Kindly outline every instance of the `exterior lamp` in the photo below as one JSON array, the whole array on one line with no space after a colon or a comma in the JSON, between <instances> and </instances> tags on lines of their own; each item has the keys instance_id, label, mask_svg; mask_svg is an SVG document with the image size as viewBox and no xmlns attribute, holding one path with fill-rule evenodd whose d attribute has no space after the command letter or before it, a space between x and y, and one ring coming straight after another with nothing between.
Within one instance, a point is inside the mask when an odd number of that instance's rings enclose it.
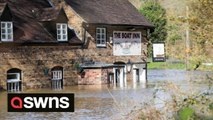
<instances>
[{"instance_id":1,"label":"exterior lamp","mask_svg":"<svg viewBox=\"0 0 213 120\"><path fill-rule=\"evenodd\" d=\"M127 63L126 64L128 74L129 73L130 73L132 68L132 64L130 60L129 59Z\"/></svg>"}]
</instances>

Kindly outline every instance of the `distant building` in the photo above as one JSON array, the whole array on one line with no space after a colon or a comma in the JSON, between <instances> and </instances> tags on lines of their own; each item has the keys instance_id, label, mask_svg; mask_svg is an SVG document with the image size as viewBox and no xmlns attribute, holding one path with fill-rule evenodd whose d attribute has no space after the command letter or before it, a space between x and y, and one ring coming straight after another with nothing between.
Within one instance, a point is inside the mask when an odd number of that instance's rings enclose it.
<instances>
[{"instance_id":1,"label":"distant building","mask_svg":"<svg viewBox=\"0 0 213 120\"><path fill-rule=\"evenodd\" d=\"M9 91L19 91L30 88L38 88L51 87L54 89L61 89L65 86L84 84L101 84L112 83L122 85L126 85L127 81L140 82L146 82L146 70L147 34L149 29L153 29L153 25L148 22L127 0L105 0L93 2L95 0L66 0L66 1L62 8L54 6L49 0L24 0L20 1L8 0L2 0L0 4L1 37L0 42L0 86Z\"/></svg>"}]
</instances>

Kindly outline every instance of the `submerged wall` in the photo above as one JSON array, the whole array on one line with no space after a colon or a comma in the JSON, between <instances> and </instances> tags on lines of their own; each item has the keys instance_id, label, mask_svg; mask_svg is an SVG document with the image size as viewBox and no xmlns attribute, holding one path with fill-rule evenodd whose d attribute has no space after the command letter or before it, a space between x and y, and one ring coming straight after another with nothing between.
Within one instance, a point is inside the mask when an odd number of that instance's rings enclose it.
<instances>
[{"instance_id":1,"label":"submerged wall","mask_svg":"<svg viewBox=\"0 0 213 120\"><path fill-rule=\"evenodd\" d=\"M1 60L0 61L0 86L2 86L5 90L6 88L7 75L7 71L13 68L17 68L21 70L22 72L22 84L24 88L37 88L50 87L51 85L51 69L54 67L59 66L63 67L64 73L64 85L76 85L78 80L77 79L78 76L74 67L73 68L75 61L79 58L76 58L76 54L75 49L69 46L1 46L0 55Z\"/></svg>"}]
</instances>

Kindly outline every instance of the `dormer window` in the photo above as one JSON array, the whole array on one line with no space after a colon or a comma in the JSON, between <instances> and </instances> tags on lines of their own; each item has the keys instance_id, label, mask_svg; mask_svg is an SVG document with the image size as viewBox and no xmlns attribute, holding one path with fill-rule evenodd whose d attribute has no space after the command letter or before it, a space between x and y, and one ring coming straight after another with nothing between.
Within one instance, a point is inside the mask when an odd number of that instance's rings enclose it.
<instances>
[{"instance_id":1,"label":"dormer window","mask_svg":"<svg viewBox=\"0 0 213 120\"><path fill-rule=\"evenodd\" d=\"M57 40L60 41L68 41L67 28L67 24L63 23L57 23Z\"/></svg>"},{"instance_id":2,"label":"dormer window","mask_svg":"<svg viewBox=\"0 0 213 120\"><path fill-rule=\"evenodd\" d=\"M4 41L13 41L13 23L11 22L1 22L1 40Z\"/></svg>"}]
</instances>

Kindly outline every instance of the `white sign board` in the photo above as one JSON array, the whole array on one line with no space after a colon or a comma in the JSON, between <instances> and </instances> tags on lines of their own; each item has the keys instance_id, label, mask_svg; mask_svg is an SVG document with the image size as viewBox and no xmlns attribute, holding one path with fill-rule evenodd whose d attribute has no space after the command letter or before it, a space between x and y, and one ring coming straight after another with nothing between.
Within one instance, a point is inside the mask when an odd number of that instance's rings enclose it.
<instances>
[{"instance_id":1,"label":"white sign board","mask_svg":"<svg viewBox=\"0 0 213 120\"><path fill-rule=\"evenodd\" d=\"M164 62L165 60L165 47L164 43L153 43L153 61L156 62Z\"/></svg>"},{"instance_id":2,"label":"white sign board","mask_svg":"<svg viewBox=\"0 0 213 120\"><path fill-rule=\"evenodd\" d=\"M128 56L141 55L141 32L124 31L114 31L113 34L113 55L116 56Z\"/></svg>"}]
</instances>

